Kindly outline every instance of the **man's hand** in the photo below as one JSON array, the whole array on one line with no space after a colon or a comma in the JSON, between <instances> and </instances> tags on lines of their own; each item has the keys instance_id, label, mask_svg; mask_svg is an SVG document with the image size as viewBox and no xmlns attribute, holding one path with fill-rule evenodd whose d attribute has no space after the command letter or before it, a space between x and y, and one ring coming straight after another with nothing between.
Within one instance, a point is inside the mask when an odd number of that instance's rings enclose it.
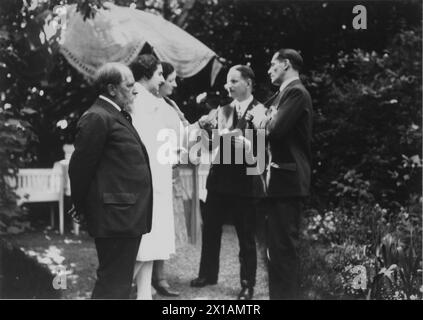
<instances>
[{"instance_id":1,"label":"man's hand","mask_svg":"<svg viewBox=\"0 0 423 320\"><path fill-rule=\"evenodd\" d=\"M74 222L78 224L81 224L83 220L83 215L81 211L77 211L74 205L73 204L71 208L66 214L71 217Z\"/></svg>"},{"instance_id":2,"label":"man's hand","mask_svg":"<svg viewBox=\"0 0 423 320\"><path fill-rule=\"evenodd\" d=\"M245 114L245 119L246 121L250 121L253 120L254 116L252 112L253 111L247 111L246 116Z\"/></svg>"},{"instance_id":3,"label":"man's hand","mask_svg":"<svg viewBox=\"0 0 423 320\"><path fill-rule=\"evenodd\" d=\"M233 138L233 143L236 149L237 148L245 148L248 153L251 149L251 142L243 136L238 136Z\"/></svg>"},{"instance_id":4,"label":"man's hand","mask_svg":"<svg viewBox=\"0 0 423 320\"><path fill-rule=\"evenodd\" d=\"M233 139L233 143L236 149L237 148L243 148L244 144L243 137L239 136L238 137L234 137Z\"/></svg>"}]
</instances>

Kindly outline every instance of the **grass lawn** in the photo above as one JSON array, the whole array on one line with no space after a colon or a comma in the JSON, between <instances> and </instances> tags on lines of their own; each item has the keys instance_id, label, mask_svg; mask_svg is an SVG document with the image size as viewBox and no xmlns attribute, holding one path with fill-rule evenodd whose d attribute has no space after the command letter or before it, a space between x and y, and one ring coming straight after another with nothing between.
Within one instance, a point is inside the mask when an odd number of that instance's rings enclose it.
<instances>
[{"instance_id":1,"label":"grass lawn","mask_svg":"<svg viewBox=\"0 0 423 320\"><path fill-rule=\"evenodd\" d=\"M89 298L96 278L97 258L93 240L83 230L79 237L69 233L61 237L56 230L45 229L40 231L28 232L16 235L9 235L4 237L23 250L29 255L33 256L41 263L45 264L52 270L56 270L60 266L65 267L68 273L67 280L67 289L62 291L62 298L67 299L84 299ZM188 283L197 276L201 248L200 243L196 245L187 244L177 249L177 253L165 264L169 281L173 288L181 292L179 299L187 300L196 299L221 299L228 300L235 299L240 289L239 278L238 243L234 227L230 225L224 225L220 264L220 275L218 284L201 288L191 288ZM268 299L268 293L267 274L264 257L264 249L258 245L258 257L257 284L255 290L255 299L264 300ZM166 299L157 294L153 299Z\"/></svg>"}]
</instances>

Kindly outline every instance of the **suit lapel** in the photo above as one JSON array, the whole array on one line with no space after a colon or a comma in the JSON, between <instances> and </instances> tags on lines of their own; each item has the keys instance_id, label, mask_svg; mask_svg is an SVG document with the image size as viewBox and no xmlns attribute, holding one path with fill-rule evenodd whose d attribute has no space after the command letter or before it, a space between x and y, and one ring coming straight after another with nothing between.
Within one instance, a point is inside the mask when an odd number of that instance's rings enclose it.
<instances>
[{"instance_id":1,"label":"suit lapel","mask_svg":"<svg viewBox=\"0 0 423 320\"><path fill-rule=\"evenodd\" d=\"M272 105L276 106L276 108L278 108L280 104L280 102L285 95L285 94L287 91L287 89L292 87L298 84L301 84L301 81L298 79L296 79L288 84L280 94L280 96L278 98L277 103L272 103ZM274 101L276 102L276 100Z\"/></svg>"},{"instance_id":2,"label":"suit lapel","mask_svg":"<svg viewBox=\"0 0 423 320\"><path fill-rule=\"evenodd\" d=\"M229 104L221 107L221 112L217 114L219 118L218 121L218 125L219 130L226 129L224 128L231 129L233 128L234 120L234 111L235 107L233 105Z\"/></svg>"},{"instance_id":3,"label":"suit lapel","mask_svg":"<svg viewBox=\"0 0 423 320\"><path fill-rule=\"evenodd\" d=\"M283 90L284 91L278 91L269 99L265 102L265 106L273 106L277 109L279 106L282 99L287 91L287 89L295 85L300 84L301 84L301 80L297 79L288 84Z\"/></svg>"},{"instance_id":4,"label":"suit lapel","mask_svg":"<svg viewBox=\"0 0 423 320\"><path fill-rule=\"evenodd\" d=\"M122 124L129 129L129 130L134 136L139 143L142 149L148 165L150 169L150 165L149 156L145 146L141 140L136 130L130 122L124 117L120 111L119 111L112 105L108 102L100 98L98 98L95 103L95 104L99 105L104 109L108 111L116 120L117 121Z\"/></svg>"},{"instance_id":5,"label":"suit lapel","mask_svg":"<svg viewBox=\"0 0 423 320\"><path fill-rule=\"evenodd\" d=\"M266 107L266 108L270 106L275 99L280 93L279 89L278 91L277 91L267 100L262 104Z\"/></svg>"},{"instance_id":6,"label":"suit lapel","mask_svg":"<svg viewBox=\"0 0 423 320\"><path fill-rule=\"evenodd\" d=\"M130 132L134 135L137 140L141 145L144 151L146 151L145 147L142 142L137 132L131 123L112 105L111 104L104 100L99 98L95 103L100 105L110 113L111 113L118 122L122 124L129 129Z\"/></svg>"}]
</instances>

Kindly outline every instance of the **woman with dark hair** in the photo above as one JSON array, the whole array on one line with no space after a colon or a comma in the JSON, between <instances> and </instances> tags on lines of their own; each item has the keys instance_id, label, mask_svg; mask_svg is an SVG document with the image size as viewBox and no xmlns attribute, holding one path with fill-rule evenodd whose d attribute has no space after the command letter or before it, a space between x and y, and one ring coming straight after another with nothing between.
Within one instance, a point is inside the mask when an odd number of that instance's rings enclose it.
<instances>
[{"instance_id":1,"label":"woman with dark hair","mask_svg":"<svg viewBox=\"0 0 423 320\"><path fill-rule=\"evenodd\" d=\"M159 96L163 98L177 113L181 121L185 127L191 125L185 117L183 113L174 101L169 98L169 97L177 86L176 79L176 72L172 64L165 62L161 62L163 69L163 77L166 81L161 86L159 92Z\"/></svg>"},{"instance_id":2,"label":"woman with dark hair","mask_svg":"<svg viewBox=\"0 0 423 320\"><path fill-rule=\"evenodd\" d=\"M169 259L171 254L175 254L175 236L172 191L172 160L162 157L160 153L164 143L157 138L168 130L179 132L181 124L175 111L158 98L160 86L164 83L162 65L153 55L141 55L131 66L137 86L138 95L135 100L133 115L133 124L144 143L149 155L152 176L153 190L153 214L151 232L142 237L135 267L134 277L137 285L137 299L152 300L151 288L153 261ZM177 145L171 141L171 152L175 160L177 151Z\"/></svg>"}]
</instances>

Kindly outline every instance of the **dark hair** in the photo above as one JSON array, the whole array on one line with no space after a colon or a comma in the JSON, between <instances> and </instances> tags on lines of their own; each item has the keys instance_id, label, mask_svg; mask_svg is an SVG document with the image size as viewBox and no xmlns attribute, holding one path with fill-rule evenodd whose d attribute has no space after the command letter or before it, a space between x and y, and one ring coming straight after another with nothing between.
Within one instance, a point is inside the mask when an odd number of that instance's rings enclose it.
<instances>
[{"instance_id":1,"label":"dark hair","mask_svg":"<svg viewBox=\"0 0 423 320\"><path fill-rule=\"evenodd\" d=\"M293 68L294 69L299 72L302 70L303 66L303 60L299 52L293 49L281 49L277 52L278 54L277 58L280 62L284 59L288 59L290 62Z\"/></svg>"},{"instance_id":2,"label":"dark hair","mask_svg":"<svg viewBox=\"0 0 423 320\"><path fill-rule=\"evenodd\" d=\"M123 74L131 72L129 68L125 65L121 63L115 62L110 62L101 66L97 71L95 75L94 82L95 87L99 95L100 94L108 94L108 90L107 87L109 84L118 85L123 81Z\"/></svg>"},{"instance_id":3,"label":"dark hair","mask_svg":"<svg viewBox=\"0 0 423 320\"><path fill-rule=\"evenodd\" d=\"M172 64L171 64L167 62L161 61L161 63L163 70L163 78L166 80L168 76L174 72L175 70L175 69Z\"/></svg>"},{"instance_id":4,"label":"dark hair","mask_svg":"<svg viewBox=\"0 0 423 320\"><path fill-rule=\"evenodd\" d=\"M240 72L242 78L246 79L250 79L252 83L252 86L254 86L255 80L255 75L253 71L250 66L244 65L236 65L231 68L232 69L234 69Z\"/></svg>"},{"instance_id":5,"label":"dark hair","mask_svg":"<svg viewBox=\"0 0 423 320\"><path fill-rule=\"evenodd\" d=\"M160 64L160 62L154 55L150 54L143 54L138 57L130 66L131 69L133 73L135 81L139 81L140 79L144 78L148 80L151 79L154 73L157 69Z\"/></svg>"}]
</instances>

